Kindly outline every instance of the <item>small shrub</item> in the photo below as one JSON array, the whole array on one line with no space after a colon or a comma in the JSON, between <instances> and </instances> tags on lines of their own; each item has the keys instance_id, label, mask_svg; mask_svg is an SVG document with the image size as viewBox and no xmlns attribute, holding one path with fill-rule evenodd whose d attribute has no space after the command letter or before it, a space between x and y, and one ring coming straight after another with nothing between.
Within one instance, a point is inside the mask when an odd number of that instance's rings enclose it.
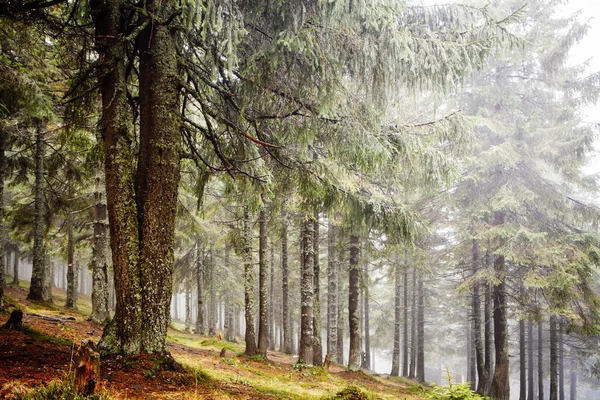
<instances>
[{"instance_id":1,"label":"small shrub","mask_svg":"<svg viewBox=\"0 0 600 400\"><path fill-rule=\"evenodd\" d=\"M369 396L365 393L359 388L355 386L348 386L331 397L328 397L327 400L369 400Z\"/></svg>"},{"instance_id":2,"label":"small shrub","mask_svg":"<svg viewBox=\"0 0 600 400\"><path fill-rule=\"evenodd\" d=\"M482 400L487 398L481 396L470 389L470 383L460 384L452 383L450 372L446 368L448 385L443 387L434 384L432 389L424 395L431 400Z\"/></svg>"}]
</instances>

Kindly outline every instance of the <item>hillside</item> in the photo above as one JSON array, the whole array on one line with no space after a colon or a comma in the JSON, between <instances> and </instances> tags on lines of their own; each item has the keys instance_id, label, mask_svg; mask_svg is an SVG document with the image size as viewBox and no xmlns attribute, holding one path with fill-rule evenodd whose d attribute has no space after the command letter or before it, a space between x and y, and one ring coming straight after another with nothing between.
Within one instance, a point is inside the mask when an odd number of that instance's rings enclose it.
<instances>
[{"instance_id":1,"label":"hillside","mask_svg":"<svg viewBox=\"0 0 600 400\"><path fill-rule=\"evenodd\" d=\"M115 399L153 398L158 399L318 399L336 398L359 399L401 399L406 400L423 398L416 393L424 391L421 387L403 379L376 375L366 372L349 373L341 366L333 365L328 372L322 368L308 367L302 368L294 364L294 358L280 352L270 352L267 361L243 357L243 345L205 336L192 335L177 329L171 329L168 336L171 355L183 367L166 369L155 361L145 358L108 357L101 360L101 380L98 398ZM85 320L90 308L89 299L79 299L79 311L64 310L64 293L58 290L54 292L54 306L26 301L27 290L24 286L7 288L6 295L9 308L0 315L2 325L8 318L10 310L18 308L24 311L22 331L0 330L0 398L74 398L64 394L70 391L69 377L72 370L71 362L75 346L88 337L97 342L102 334L102 326ZM221 349L225 349L225 357L220 357ZM345 390L346 396L339 394Z\"/></svg>"}]
</instances>

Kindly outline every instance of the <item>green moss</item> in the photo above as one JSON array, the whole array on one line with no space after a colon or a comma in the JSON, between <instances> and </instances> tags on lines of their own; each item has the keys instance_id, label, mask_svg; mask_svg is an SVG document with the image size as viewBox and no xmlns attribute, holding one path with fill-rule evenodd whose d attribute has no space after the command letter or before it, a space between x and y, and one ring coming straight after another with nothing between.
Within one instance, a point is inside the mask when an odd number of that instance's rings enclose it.
<instances>
[{"instance_id":1,"label":"green moss","mask_svg":"<svg viewBox=\"0 0 600 400\"><path fill-rule=\"evenodd\" d=\"M36 330L26 325L23 325L22 330L25 334L31 338L36 341L40 341L47 342L60 346L73 347L73 342L69 339L50 336L42 332Z\"/></svg>"},{"instance_id":2,"label":"green moss","mask_svg":"<svg viewBox=\"0 0 600 400\"><path fill-rule=\"evenodd\" d=\"M334 396L328 397L324 397L323 400L370 400L372 397L368 395L356 386L349 386L338 392Z\"/></svg>"}]
</instances>

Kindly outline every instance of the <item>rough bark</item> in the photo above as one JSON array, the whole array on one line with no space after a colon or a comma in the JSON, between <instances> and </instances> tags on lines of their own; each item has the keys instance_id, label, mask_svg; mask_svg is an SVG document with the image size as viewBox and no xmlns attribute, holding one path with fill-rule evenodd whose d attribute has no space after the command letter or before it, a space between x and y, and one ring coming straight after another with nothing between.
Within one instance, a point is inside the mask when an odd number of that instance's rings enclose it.
<instances>
[{"instance_id":1,"label":"rough bark","mask_svg":"<svg viewBox=\"0 0 600 400\"><path fill-rule=\"evenodd\" d=\"M196 324L195 328L196 334L203 335L205 332L204 313L203 294L203 252L201 243L200 239L196 239L196 258L195 275L196 279L197 299L197 307Z\"/></svg>"},{"instance_id":2,"label":"rough bark","mask_svg":"<svg viewBox=\"0 0 600 400\"><path fill-rule=\"evenodd\" d=\"M520 383L520 391L519 400L526 400L527 396L527 374L526 349L525 326L525 321L521 319L519 322L519 361Z\"/></svg>"},{"instance_id":3,"label":"rough bark","mask_svg":"<svg viewBox=\"0 0 600 400\"><path fill-rule=\"evenodd\" d=\"M266 226L267 224L265 211L261 210L259 214L259 320L258 343L258 352L265 357L267 356L269 337L269 322L268 291L268 283L267 248L267 237Z\"/></svg>"},{"instance_id":4,"label":"rough bark","mask_svg":"<svg viewBox=\"0 0 600 400\"><path fill-rule=\"evenodd\" d=\"M343 364L344 362L344 340L345 324L344 311L346 306L344 298L345 290L345 285L343 283L344 278L345 254L344 246L340 246L339 260L337 264L338 268L337 277L337 297L338 301L337 330L336 358L338 363Z\"/></svg>"},{"instance_id":5,"label":"rough bark","mask_svg":"<svg viewBox=\"0 0 600 400\"><path fill-rule=\"evenodd\" d=\"M76 309L78 273L76 266L74 263L74 246L73 227L71 214L69 213L66 223L67 227L67 290L65 307Z\"/></svg>"},{"instance_id":6,"label":"rough bark","mask_svg":"<svg viewBox=\"0 0 600 400\"><path fill-rule=\"evenodd\" d=\"M371 358L370 335L370 324L369 301L369 265L367 260L364 264L363 277L363 302L364 310L363 314L364 318L364 344L365 362L365 366L367 369L371 369Z\"/></svg>"},{"instance_id":7,"label":"rough bark","mask_svg":"<svg viewBox=\"0 0 600 400\"><path fill-rule=\"evenodd\" d=\"M23 325L22 321L23 319L23 311L18 309L12 311L10 316L7 322L0 326L1 329L16 330L21 330Z\"/></svg>"},{"instance_id":8,"label":"rough bark","mask_svg":"<svg viewBox=\"0 0 600 400\"><path fill-rule=\"evenodd\" d=\"M410 361L408 375L409 378L416 378L416 355L417 349L416 326L416 308L417 304L416 295L416 268L417 267L413 266L412 271L411 300L411 325L410 329L411 333L410 348Z\"/></svg>"},{"instance_id":9,"label":"rough bark","mask_svg":"<svg viewBox=\"0 0 600 400\"><path fill-rule=\"evenodd\" d=\"M405 251L405 263L403 273L403 285L404 283L403 292L403 334L402 357L402 376L408 377L409 373L409 364L408 360L409 354L409 342L408 319L408 259Z\"/></svg>"},{"instance_id":10,"label":"rough bark","mask_svg":"<svg viewBox=\"0 0 600 400\"><path fill-rule=\"evenodd\" d=\"M191 329L191 286L188 281L185 284L185 331L190 333Z\"/></svg>"},{"instance_id":11,"label":"rough bark","mask_svg":"<svg viewBox=\"0 0 600 400\"><path fill-rule=\"evenodd\" d=\"M13 285L19 286L19 266L20 254L19 247L15 244L13 251L14 250L13 255L14 253L13 262L13 279L11 283Z\"/></svg>"},{"instance_id":12,"label":"rough bark","mask_svg":"<svg viewBox=\"0 0 600 400\"><path fill-rule=\"evenodd\" d=\"M551 315L550 318L550 387L549 400L558 400L558 346L558 326L557 319L555 315Z\"/></svg>"},{"instance_id":13,"label":"rough bark","mask_svg":"<svg viewBox=\"0 0 600 400\"><path fill-rule=\"evenodd\" d=\"M208 251L208 257L204 272L205 286L208 290L208 305L207 309L208 323L208 334L212 335L216 334L217 324L217 310L216 289L215 280L214 282L216 264L215 266L214 256L215 251L214 246L211 242Z\"/></svg>"},{"instance_id":14,"label":"rough bark","mask_svg":"<svg viewBox=\"0 0 600 400\"><path fill-rule=\"evenodd\" d=\"M475 359L478 379L476 392L481 395L485 395L486 384L488 377L486 374L484 356L484 350L482 340L481 307L480 282L476 279L473 289L472 305L473 315L473 329L475 352ZM472 271L474 275L478 273L481 261L481 254L478 240L473 239L472 248L472 254L473 258L472 263Z\"/></svg>"},{"instance_id":15,"label":"rough bark","mask_svg":"<svg viewBox=\"0 0 600 400\"><path fill-rule=\"evenodd\" d=\"M314 248L313 244L314 238L314 222L312 218L307 218L302 224L302 235L301 239L302 243L301 282L301 316L300 337L299 360L309 364L313 364L313 343L314 329L313 325L314 287Z\"/></svg>"},{"instance_id":16,"label":"rough bark","mask_svg":"<svg viewBox=\"0 0 600 400\"><path fill-rule=\"evenodd\" d=\"M564 369L564 333L563 324L561 321L559 324L559 356L558 354L559 360L559 400L565 400L564 379L565 370Z\"/></svg>"},{"instance_id":17,"label":"rough bark","mask_svg":"<svg viewBox=\"0 0 600 400\"><path fill-rule=\"evenodd\" d=\"M472 309L468 312L466 328L467 346L467 378L470 383L470 389L474 391L476 388L477 373L476 364L476 350L474 344L475 337L474 335L473 322Z\"/></svg>"},{"instance_id":18,"label":"rough bark","mask_svg":"<svg viewBox=\"0 0 600 400\"><path fill-rule=\"evenodd\" d=\"M359 236L352 234L350 238L349 281L348 309L349 329L350 340L349 347L349 352L348 369L351 371L356 371L360 369L361 365L361 356L360 352L361 348L360 331L359 297L360 285L360 274L359 261L360 245Z\"/></svg>"},{"instance_id":19,"label":"rough bark","mask_svg":"<svg viewBox=\"0 0 600 400\"><path fill-rule=\"evenodd\" d=\"M543 370L544 370L543 365L543 322L541 319L538 323L538 400L544 400L544 391Z\"/></svg>"},{"instance_id":20,"label":"rough bark","mask_svg":"<svg viewBox=\"0 0 600 400\"><path fill-rule=\"evenodd\" d=\"M577 372L575 368L575 357L573 351L571 353L571 358L570 362L571 366L570 373L570 400L576 400L577 394Z\"/></svg>"},{"instance_id":21,"label":"rough bark","mask_svg":"<svg viewBox=\"0 0 600 400\"><path fill-rule=\"evenodd\" d=\"M288 257L287 234L287 225L283 224L281 238L281 258L282 280L282 316L283 338L283 347L286 354L292 354L292 340L291 323L289 309L289 294L288 271Z\"/></svg>"},{"instance_id":22,"label":"rough bark","mask_svg":"<svg viewBox=\"0 0 600 400\"><path fill-rule=\"evenodd\" d=\"M36 131L35 156L35 176L34 199L34 234L33 257L32 274L29 293L27 297L28 300L47 301L51 301L51 293L46 293L44 280L47 274L47 267L45 264L45 255L44 244L45 228L44 215L45 211L44 196L44 160L45 146L41 124L39 124Z\"/></svg>"},{"instance_id":23,"label":"rough bark","mask_svg":"<svg viewBox=\"0 0 600 400\"><path fill-rule=\"evenodd\" d=\"M86 338L78 348L73 359L74 363L75 377L74 381L75 393L85 397L93 395L96 392L97 384L100 380L100 356L95 344L92 340Z\"/></svg>"},{"instance_id":24,"label":"rough bark","mask_svg":"<svg viewBox=\"0 0 600 400\"><path fill-rule=\"evenodd\" d=\"M485 292L484 299L484 375L489 378L484 382L485 394L488 396L491 388L490 381L492 377L492 336L491 301L490 285L486 283L484 288ZM489 255L485 257L489 259Z\"/></svg>"},{"instance_id":25,"label":"rough bark","mask_svg":"<svg viewBox=\"0 0 600 400\"><path fill-rule=\"evenodd\" d=\"M4 309L4 290L6 282L5 273L5 254L6 232L4 228L4 185L6 166L6 157L5 153L6 143L6 132L0 132L0 309Z\"/></svg>"},{"instance_id":26,"label":"rough bark","mask_svg":"<svg viewBox=\"0 0 600 400\"><path fill-rule=\"evenodd\" d=\"M418 297L417 306L417 342L416 379L421 383L425 383L425 364L424 341L425 328L424 301L425 293L424 295L423 279L422 274L419 274L417 282L417 299Z\"/></svg>"},{"instance_id":27,"label":"rough bark","mask_svg":"<svg viewBox=\"0 0 600 400\"><path fill-rule=\"evenodd\" d=\"M255 331L254 320L254 280L255 282L252 254L249 210L246 206L244 209L243 228L243 247L244 278L245 318L246 325L245 342L246 347L245 350L245 355L253 355L258 353Z\"/></svg>"},{"instance_id":28,"label":"rough bark","mask_svg":"<svg viewBox=\"0 0 600 400\"><path fill-rule=\"evenodd\" d=\"M401 268L398 263L395 267L395 292L394 325L394 341L392 357L392 363L391 376L399 376L400 372L400 366L401 326L401 317L402 307L401 303L402 279Z\"/></svg>"},{"instance_id":29,"label":"rough bark","mask_svg":"<svg viewBox=\"0 0 600 400\"><path fill-rule=\"evenodd\" d=\"M534 368L533 345L533 325L532 321L527 321L527 369L528 380L527 389L527 400L534 400Z\"/></svg>"},{"instance_id":30,"label":"rough bark","mask_svg":"<svg viewBox=\"0 0 600 400\"><path fill-rule=\"evenodd\" d=\"M323 353L321 337L322 324L321 323L321 312L320 289L320 274L319 251L319 230L318 213L313 221L314 229L313 227L314 235L313 243L314 263L314 268L313 266L314 273L313 280L314 284L313 309L313 327L314 331L313 338L313 364L317 366L323 366Z\"/></svg>"},{"instance_id":31,"label":"rough bark","mask_svg":"<svg viewBox=\"0 0 600 400\"><path fill-rule=\"evenodd\" d=\"M105 182L103 168L99 167L95 177L94 208L94 234L92 242L92 279L93 283L92 298L92 311L89 319L102 324L109 316L108 266L107 263L107 209L104 186Z\"/></svg>"},{"instance_id":32,"label":"rough bark","mask_svg":"<svg viewBox=\"0 0 600 400\"><path fill-rule=\"evenodd\" d=\"M495 366L490 396L492 400L509 400L510 396L509 377L508 340L506 305L505 281L506 269L504 255L497 255L494 261L494 270L499 283L494 286L493 294L494 312L493 310L494 326ZM497 211L494 217L494 225L503 225L505 218L504 213Z\"/></svg>"},{"instance_id":33,"label":"rough bark","mask_svg":"<svg viewBox=\"0 0 600 400\"><path fill-rule=\"evenodd\" d=\"M275 306L274 302L275 294L274 275L275 277L274 260L274 247L272 244L270 247L270 277L269 300L269 319L268 317L269 325L269 350L274 352L276 341Z\"/></svg>"},{"instance_id":34,"label":"rough bark","mask_svg":"<svg viewBox=\"0 0 600 400\"><path fill-rule=\"evenodd\" d=\"M327 326L327 354L332 362L339 362L337 358L337 338L338 292L337 284L338 276L338 268L336 254L336 231L335 226L330 221L328 225L328 290L327 299L328 303Z\"/></svg>"}]
</instances>

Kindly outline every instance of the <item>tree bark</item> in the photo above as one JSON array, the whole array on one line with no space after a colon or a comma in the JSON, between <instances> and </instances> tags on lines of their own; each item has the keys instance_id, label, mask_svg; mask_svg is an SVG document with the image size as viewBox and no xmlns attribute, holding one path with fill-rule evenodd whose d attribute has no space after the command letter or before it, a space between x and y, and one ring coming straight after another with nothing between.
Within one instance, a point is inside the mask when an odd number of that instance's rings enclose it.
<instances>
[{"instance_id":1,"label":"tree bark","mask_svg":"<svg viewBox=\"0 0 600 400\"><path fill-rule=\"evenodd\" d=\"M302 239L301 286L301 315L300 338L299 360L311 365L314 357L313 348L313 339L314 331L313 327L314 275L314 248L313 244L314 238L314 222L312 218L306 218L302 225Z\"/></svg>"},{"instance_id":2,"label":"tree bark","mask_svg":"<svg viewBox=\"0 0 600 400\"><path fill-rule=\"evenodd\" d=\"M527 321L527 358L528 356L527 365L528 384L527 387L527 400L534 400L534 369L533 346L533 325L532 321Z\"/></svg>"},{"instance_id":3,"label":"tree bark","mask_svg":"<svg viewBox=\"0 0 600 400\"><path fill-rule=\"evenodd\" d=\"M338 268L336 256L336 228L329 220L328 229L328 290L327 299L328 303L327 328L327 354L330 360L335 362L339 362L337 355L337 331L338 309L338 289L337 285L338 275Z\"/></svg>"},{"instance_id":4,"label":"tree bark","mask_svg":"<svg viewBox=\"0 0 600 400\"><path fill-rule=\"evenodd\" d=\"M265 211L261 210L259 214L259 321L258 344L258 350L261 355L266 358L269 343L269 323L268 290L268 269L266 256L267 246L267 239L266 226L267 224Z\"/></svg>"},{"instance_id":5,"label":"tree bark","mask_svg":"<svg viewBox=\"0 0 600 400\"><path fill-rule=\"evenodd\" d=\"M190 331L191 333L191 286L190 284L187 280L185 283L185 331L189 333Z\"/></svg>"},{"instance_id":6,"label":"tree bark","mask_svg":"<svg viewBox=\"0 0 600 400\"><path fill-rule=\"evenodd\" d=\"M418 300L417 305L417 357L416 364L417 368L416 375L417 380L421 383L425 383L425 363L424 340L425 329L424 291L422 274L419 274L417 282L417 296Z\"/></svg>"},{"instance_id":7,"label":"tree bark","mask_svg":"<svg viewBox=\"0 0 600 400\"><path fill-rule=\"evenodd\" d=\"M520 393L519 400L526 400L527 396L527 374L526 349L525 326L525 321L521 319L519 322L519 356L520 378Z\"/></svg>"},{"instance_id":8,"label":"tree bark","mask_svg":"<svg viewBox=\"0 0 600 400\"><path fill-rule=\"evenodd\" d=\"M282 229L281 240L281 258L282 280L282 316L283 338L283 346L285 354L292 354L291 322L289 310L289 294L288 271L288 257L287 234L287 226L284 222Z\"/></svg>"},{"instance_id":9,"label":"tree bark","mask_svg":"<svg viewBox=\"0 0 600 400\"><path fill-rule=\"evenodd\" d=\"M257 348L254 323L254 273L252 255L250 224L250 217L248 208L244 206L243 231L243 241L244 247L243 251L244 273L245 307L245 319L246 323L245 344L246 345L245 352L246 355L254 355L258 353L258 348Z\"/></svg>"},{"instance_id":10,"label":"tree bark","mask_svg":"<svg viewBox=\"0 0 600 400\"><path fill-rule=\"evenodd\" d=\"M491 359L492 355L492 333L491 302L490 284L486 283L484 289L485 293L484 298L484 376L489 377L483 384L485 388L485 394L488 395L491 389L490 379L492 378L492 363Z\"/></svg>"},{"instance_id":11,"label":"tree bark","mask_svg":"<svg viewBox=\"0 0 600 400\"><path fill-rule=\"evenodd\" d=\"M344 364L344 341L345 323L344 312L346 305L344 300L345 288L344 290L345 285L343 283L345 261L345 251L344 246L340 246L339 252L339 258L337 264L338 268L337 277L337 297L338 303L337 312L337 342L336 346L337 356L337 363Z\"/></svg>"},{"instance_id":12,"label":"tree bark","mask_svg":"<svg viewBox=\"0 0 600 400\"><path fill-rule=\"evenodd\" d=\"M506 305L505 280L506 271L504 255L497 255L494 264L495 275L500 282L494 286L493 296L494 310L493 314L494 318L495 365L491 391L491 400L509 400L510 396L509 375L508 340ZM505 216L503 212L495 211L494 224L499 225L504 224Z\"/></svg>"},{"instance_id":13,"label":"tree bark","mask_svg":"<svg viewBox=\"0 0 600 400\"><path fill-rule=\"evenodd\" d=\"M370 335L370 327L369 292L369 265L368 260L365 259L364 263L363 278L363 302L364 310L363 314L364 318L364 340L365 366L367 369L371 369L371 358Z\"/></svg>"},{"instance_id":14,"label":"tree bark","mask_svg":"<svg viewBox=\"0 0 600 400\"><path fill-rule=\"evenodd\" d=\"M13 285L18 286L19 284L19 265L20 253L18 245L15 245L14 248L13 269L13 279L11 283Z\"/></svg>"},{"instance_id":15,"label":"tree bark","mask_svg":"<svg viewBox=\"0 0 600 400\"><path fill-rule=\"evenodd\" d=\"M404 285L403 290L403 335L402 358L402 376L409 377L409 342L408 319L408 258L405 250L405 261L403 275L403 281Z\"/></svg>"},{"instance_id":16,"label":"tree bark","mask_svg":"<svg viewBox=\"0 0 600 400\"><path fill-rule=\"evenodd\" d=\"M571 350L571 357L570 362L571 366L570 373L570 400L576 400L577 394L577 373L575 367L575 358L573 350Z\"/></svg>"},{"instance_id":17,"label":"tree bark","mask_svg":"<svg viewBox=\"0 0 600 400\"><path fill-rule=\"evenodd\" d=\"M98 323L103 323L109 316L108 266L107 261L107 207L104 189L105 181L103 168L98 165L95 178L94 207L94 236L92 242L92 279L93 283L92 298L92 312L89 319Z\"/></svg>"},{"instance_id":18,"label":"tree bark","mask_svg":"<svg viewBox=\"0 0 600 400\"><path fill-rule=\"evenodd\" d=\"M65 308L69 308L76 309L77 293L78 272L74 263L74 242L73 233L72 216L70 212L68 214L66 223L67 227L67 291Z\"/></svg>"},{"instance_id":19,"label":"tree bark","mask_svg":"<svg viewBox=\"0 0 600 400\"><path fill-rule=\"evenodd\" d=\"M269 300L269 315L268 319L269 331L269 351L275 351L276 338L275 309L274 302L275 290L274 279L275 273L274 264L274 247L272 244L270 247L270 277Z\"/></svg>"},{"instance_id":20,"label":"tree bark","mask_svg":"<svg viewBox=\"0 0 600 400\"><path fill-rule=\"evenodd\" d=\"M208 308L207 312L208 320L208 334L212 335L216 334L217 324L217 310L216 287L214 280L216 264L214 260L215 256L215 252L213 243L210 243L208 251L208 259L204 269L205 286L208 290Z\"/></svg>"},{"instance_id":21,"label":"tree bark","mask_svg":"<svg viewBox=\"0 0 600 400\"><path fill-rule=\"evenodd\" d=\"M6 285L5 270L5 254L6 234L4 218L4 184L6 169L6 157L5 153L6 145L6 132L0 132L0 309L4 309L4 289ZM18 284L18 277L12 280L16 279Z\"/></svg>"},{"instance_id":22,"label":"tree bark","mask_svg":"<svg viewBox=\"0 0 600 400\"><path fill-rule=\"evenodd\" d=\"M558 354L559 360L559 400L565 400L564 379L565 370L564 369L564 333L563 324L561 321L559 324L559 356Z\"/></svg>"},{"instance_id":23,"label":"tree bark","mask_svg":"<svg viewBox=\"0 0 600 400\"><path fill-rule=\"evenodd\" d=\"M413 264L412 273L411 300L411 323L410 358L409 372L408 377L411 378L416 378L416 355L417 349L416 326L416 308L417 304L416 295L416 268Z\"/></svg>"},{"instance_id":24,"label":"tree bark","mask_svg":"<svg viewBox=\"0 0 600 400\"><path fill-rule=\"evenodd\" d=\"M349 348L349 354L348 369L351 371L358 371L361 366L361 354L360 326L359 303L360 279L359 259L360 245L359 236L354 234L350 236L349 282L348 311L350 341Z\"/></svg>"},{"instance_id":25,"label":"tree bark","mask_svg":"<svg viewBox=\"0 0 600 400\"><path fill-rule=\"evenodd\" d=\"M314 331L313 338L313 364L317 366L323 366L323 353L321 335L322 328L321 323L321 312L320 289L320 283L319 242L319 228L318 213L317 213L313 222L314 228L313 227L314 235L313 243L314 263L314 277L313 275L314 289L313 316L313 327Z\"/></svg>"},{"instance_id":26,"label":"tree bark","mask_svg":"<svg viewBox=\"0 0 600 400\"><path fill-rule=\"evenodd\" d=\"M551 315L550 318L550 387L549 400L558 400L558 364L559 360L558 351L558 326L557 319L555 315Z\"/></svg>"},{"instance_id":27,"label":"tree bark","mask_svg":"<svg viewBox=\"0 0 600 400\"><path fill-rule=\"evenodd\" d=\"M401 299L401 291L402 277L400 264L396 263L395 267L395 291L394 336L394 343L392 357L392 367L390 375L393 376L399 376L400 372L400 349L401 343L400 339L401 327L401 314L402 310Z\"/></svg>"},{"instance_id":28,"label":"tree bark","mask_svg":"<svg viewBox=\"0 0 600 400\"><path fill-rule=\"evenodd\" d=\"M473 311L473 330L476 359L475 359L478 378L476 392L481 395L485 395L486 384L488 377L486 374L484 356L484 350L481 335L482 337L481 316L481 302L480 287L481 285L478 279L475 282L473 289L472 307ZM472 248L473 261L472 266L472 271L474 275L478 273L481 261L481 255L479 243L477 239L473 239Z\"/></svg>"},{"instance_id":29,"label":"tree bark","mask_svg":"<svg viewBox=\"0 0 600 400\"><path fill-rule=\"evenodd\" d=\"M45 144L44 142L41 123L39 123L36 129L35 173L34 204L35 202L33 259L32 274L29 293L27 297L28 300L45 301L51 302L51 294L45 288L45 278L47 274L45 262L45 253L44 244L45 228L44 217L45 211L44 196L44 162Z\"/></svg>"},{"instance_id":30,"label":"tree bark","mask_svg":"<svg viewBox=\"0 0 600 400\"><path fill-rule=\"evenodd\" d=\"M544 400L544 392L543 369L543 322L541 319L538 323L538 400Z\"/></svg>"},{"instance_id":31,"label":"tree bark","mask_svg":"<svg viewBox=\"0 0 600 400\"><path fill-rule=\"evenodd\" d=\"M203 294L203 253L200 239L196 239L196 265L195 272L196 280L197 296L196 325L195 329L197 334L201 335L205 334L204 311Z\"/></svg>"}]
</instances>

